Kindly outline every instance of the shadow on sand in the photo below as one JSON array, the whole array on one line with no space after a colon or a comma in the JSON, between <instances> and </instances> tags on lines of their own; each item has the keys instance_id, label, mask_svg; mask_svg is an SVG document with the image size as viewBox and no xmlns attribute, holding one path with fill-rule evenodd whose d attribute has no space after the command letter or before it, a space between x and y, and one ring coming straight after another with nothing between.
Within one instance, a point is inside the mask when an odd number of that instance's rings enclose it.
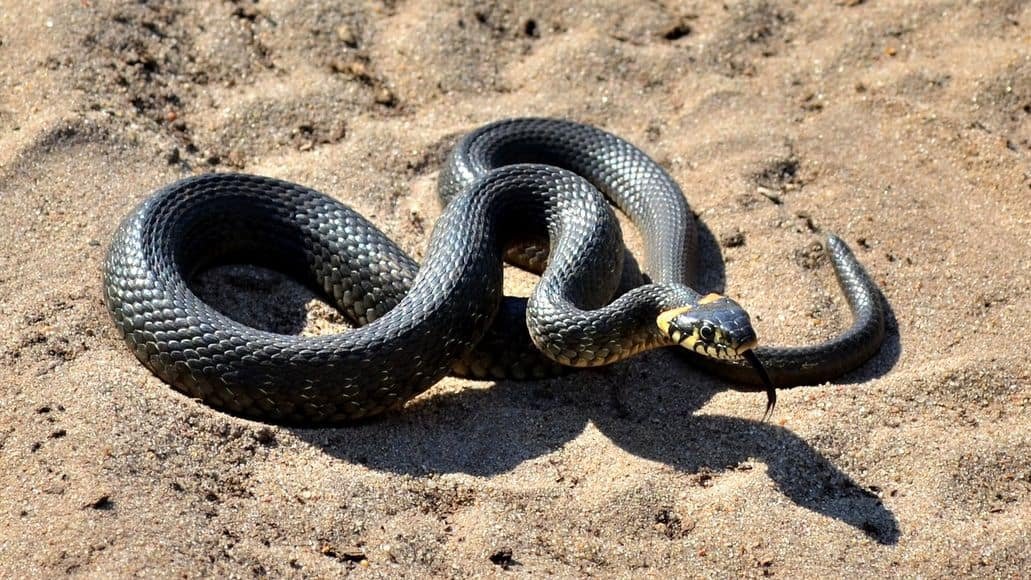
<instances>
[{"instance_id":1,"label":"shadow on sand","mask_svg":"<svg viewBox=\"0 0 1031 580\"><path fill-rule=\"evenodd\" d=\"M601 371L590 371L542 382L500 382L486 389L470 389L423 398L409 405L402 413L360 426L330 430L296 429L296 434L337 458L398 474L463 473L485 477L509 471L521 463L560 450L591 423L616 445L635 456L662 462L684 472L716 474L737 468L754 458L763 464L782 493L797 505L852 525L882 544L895 544L900 534L895 517L876 496L848 476L790 430L767 423L735 417L695 414L717 390L714 381L691 369L676 373L676 378L659 377L647 367L670 368L677 364L655 359L671 355L656 353ZM757 400L756 417L761 415L762 404Z\"/></svg>"}]
</instances>

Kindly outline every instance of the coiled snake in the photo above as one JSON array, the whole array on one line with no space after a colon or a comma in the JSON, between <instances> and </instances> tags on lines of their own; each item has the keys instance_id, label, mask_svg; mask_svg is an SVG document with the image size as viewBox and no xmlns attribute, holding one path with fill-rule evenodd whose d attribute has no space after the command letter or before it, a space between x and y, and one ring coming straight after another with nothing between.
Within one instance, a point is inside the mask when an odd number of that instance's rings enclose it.
<instances>
[{"instance_id":1,"label":"coiled snake","mask_svg":"<svg viewBox=\"0 0 1031 580\"><path fill-rule=\"evenodd\" d=\"M322 424L352 421L398 407L451 372L476 376L546 376L565 366L583 367L610 364L651 348L678 345L711 371L736 382L765 385L773 407L774 387L826 381L858 366L877 351L885 333L880 292L842 241L831 235L826 246L854 315L853 326L825 343L801 348L759 347L747 313L728 297L694 292L695 224L681 190L660 166L633 145L600 129L567 121L544 119L511 119L481 127L460 140L439 177L439 194L448 202L434 229L421 267L372 224L345 205L308 188L278 180L239 174L213 174L187 178L156 191L123 221L112 242L104 268L104 294L111 316L138 359L171 386L212 406L250 418L282 423ZM242 325L197 298L187 283L199 270L221 263L241 261L279 269L318 289L358 327L340 334L312 337L276 334ZM629 216L643 235L649 281L614 298L623 269L623 248L618 221L600 192ZM535 271L548 264L529 300L502 298L502 263L507 258Z\"/></svg>"}]
</instances>

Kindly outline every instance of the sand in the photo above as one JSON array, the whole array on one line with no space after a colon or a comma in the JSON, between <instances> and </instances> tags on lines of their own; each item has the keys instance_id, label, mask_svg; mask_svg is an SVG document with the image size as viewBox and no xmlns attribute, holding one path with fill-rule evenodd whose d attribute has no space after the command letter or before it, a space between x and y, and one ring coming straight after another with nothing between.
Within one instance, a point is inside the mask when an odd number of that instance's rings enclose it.
<instances>
[{"instance_id":1,"label":"sand","mask_svg":"<svg viewBox=\"0 0 1031 580\"><path fill-rule=\"evenodd\" d=\"M874 0L687 2L450 2L392 0L343 3L295 1L147 2L2 0L0 12L0 574L118 576L497 576L509 574L576 576L1023 576L1031 567L1031 368L1025 335L1031 314L1031 4L1017 0L898 2ZM207 171L243 171L292 180L325 191L366 215L420 258L436 215L435 178L445 154L462 133L489 121L521 114L566 117L602 126L644 147L676 177L704 226L705 289L722 289L750 308L763 341L775 345L816 342L849 324L848 309L813 244L827 231L843 236L879 283L893 310L888 341L875 360L833 384L783 391L772 422L760 423L765 398L708 377L668 350L603 369L532 383L444 380L401 412L357 428L305 429L268 426L219 413L172 390L137 363L116 334L101 299L100 267L117 221L152 190L178 178ZM210 273L198 284L217 307L265 328L316 334L340 328L339 316L304 288L276 273L235 266ZM533 277L512 275L511 291L526 293Z\"/></svg>"}]
</instances>

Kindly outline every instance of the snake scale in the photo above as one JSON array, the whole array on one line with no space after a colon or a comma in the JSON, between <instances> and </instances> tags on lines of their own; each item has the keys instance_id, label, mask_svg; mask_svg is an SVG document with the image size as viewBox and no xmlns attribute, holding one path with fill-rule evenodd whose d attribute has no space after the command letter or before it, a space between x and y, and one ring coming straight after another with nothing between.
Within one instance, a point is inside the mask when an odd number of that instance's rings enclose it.
<instances>
[{"instance_id":1,"label":"snake scale","mask_svg":"<svg viewBox=\"0 0 1031 580\"><path fill-rule=\"evenodd\" d=\"M653 159L631 144L598 128L563 120L527 118L498 121L467 134L454 149L439 176L439 195L446 202L420 266L369 221L338 201L306 187L265 177L223 173L190 177L159 189L125 218L115 234L104 267L103 292L111 316L138 360L171 386L220 410L263 421L305 425L346 423L397 408L450 372L477 377L540 377L566 368L606 365L656 347L677 346L709 371L739 383L765 386L773 404L774 388L829 380L860 365L877 351L884 337L884 310L878 289L842 240L830 235L826 247L855 319L847 330L821 344L798 348L759 347L747 312L728 297L694 291L696 226L681 189ZM276 268L321 291L357 328L338 334L310 337L278 334L245 326L198 299L189 281L204 268L235 261ZM648 281L619 294L624 247L610 201L632 220L644 238ZM502 297L502 269L505 258L542 274L529 299Z\"/></svg>"}]
</instances>

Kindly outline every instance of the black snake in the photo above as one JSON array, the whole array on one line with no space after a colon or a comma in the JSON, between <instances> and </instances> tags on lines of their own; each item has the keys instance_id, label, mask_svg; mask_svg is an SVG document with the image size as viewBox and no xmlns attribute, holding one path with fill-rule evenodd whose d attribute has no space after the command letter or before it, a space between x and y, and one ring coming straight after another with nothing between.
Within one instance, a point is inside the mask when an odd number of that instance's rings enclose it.
<instances>
[{"instance_id":1,"label":"black snake","mask_svg":"<svg viewBox=\"0 0 1031 580\"><path fill-rule=\"evenodd\" d=\"M447 204L435 226L421 267L367 220L348 207L314 190L275 179L239 174L210 174L185 179L156 191L122 222L109 249L104 271L104 295L112 317L136 356L153 372L180 391L235 414L271 422L315 424L348 422L396 408L450 372L481 377L532 377L553 374L561 367L603 366L655 347L679 345L707 369L737 382L782 386L826 381L860 365L877 351L884 337L884 313L879 292L842 240L830 235L826 247L854 314L853 326L824 344L798 348L759 347L747 313L730 298L693 291L696 226L681 190L659 165L629 142L596 128L559 119L512 119L481 127L460 140L441 172L438 191ZM304 337L257 330L229 318L196 297L187 282L201 269L230 261L272 266L318 289L359 328L335 335ZM619 223L600 191L632 219L644 237L649 281L617 295L624 263ZM543 274L528 300L502 297L502 261L506 258Z\"/></svg>"}]
</instances>

